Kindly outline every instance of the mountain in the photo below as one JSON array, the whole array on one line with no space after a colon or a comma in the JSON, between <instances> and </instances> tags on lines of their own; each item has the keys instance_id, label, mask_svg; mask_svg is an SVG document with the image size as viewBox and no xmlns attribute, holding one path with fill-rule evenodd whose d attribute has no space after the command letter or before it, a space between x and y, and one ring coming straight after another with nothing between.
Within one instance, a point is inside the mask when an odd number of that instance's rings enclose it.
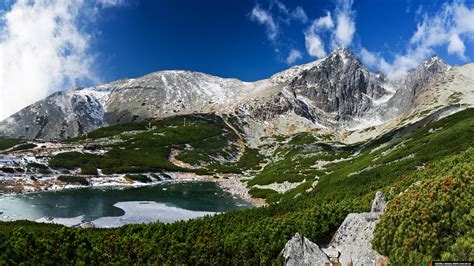
<instances>
[{"instance_id":1,"label":"mountain","mask_svg":"<svg viewBox=\"0 0 474 266\"><path fill-rule=\"evenodd\" d=\"M254 82L245 82L235 79L222 78L202 73L189 71L160 71L134 79L125 79L98 86L86 88L76 88L55 93L21 110L0 123L0 134L31 139L39 138L49 140L74 137L105 126L134 121L140 121L151 118L160 119L177 115L200 113L215 113L238 121L248 139L255 139L274 134L290 134L298 132L317 130L334 136L341 141L351 132L388 124L395 118L401 119L408 117L426 103L420 96L431 87L446 88L460 79L467 85L448 92L457 94L460 102L472 105L472 92L465 89L473 84L471 66L451 67L437 57L430 58L408 74L404 80L394 81L389 80L381 74L372 72L362 64L350 50L340 47L324 58L304 65L296 66L276 74L267 79ZM437 107L427 113L432 112L451 103L445 99L431 98L430 101L435 102ZM392 123L391 129L398 123Z\"/></svg>"},{"instance_id":2,"label":"mountain","mask_svg":"<svg viewBox=\"0 0 474 266\"><path fill-rule=\"evenodd\" d=\"M434 260L466 261L472 258L473 229L471 216L467 215L473 209L474 145L474 64L450 67L437 57L428 59L401 79L393 80L369 70L348 49L337 49L325 58L283 71L261 81L246 82L187 71L161 71L135 79L126 79L99 86L58 92L24 109L1 123L4 135L34 139L0 138L0 193L55 191L67 188L130 187L189 180L215 182L225 190L262 208L254 208L214 214L196 219L167 224L162 223L138 224L104 230L91 228L96 220L81 224L85 229L22 221L0 222L0 263L57 264L94 264L115 263L217 265L297 264L321 256L324 261L373 264L378 260L396 265L427 264ZM9 219L8 208L16 210L14 205L8 204L0 219ZM66 141L45 141L35 138L62 139L83 134ZM192 193L187 190L171 190L178 195ZM71 212L71 206L66 203L60 210ZM36 221L61 222L53 217ZM83 222L84 216L77 216L74 223ZM55 199L49 206L61 207ZM139 212L134 221L143 222Z\"/></svg>"}]
</instances>

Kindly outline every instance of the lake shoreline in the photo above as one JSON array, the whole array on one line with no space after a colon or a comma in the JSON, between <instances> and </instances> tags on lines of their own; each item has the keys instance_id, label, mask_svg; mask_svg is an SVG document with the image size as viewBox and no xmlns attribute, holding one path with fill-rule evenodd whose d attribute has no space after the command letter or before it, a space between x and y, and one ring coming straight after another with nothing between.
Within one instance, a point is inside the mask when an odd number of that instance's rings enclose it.
<instances>
[{"instance_id":1,"label":"lake shoreline","mask_svg":"<svg viewBox=\"0 0 474 266\"><path fill-rule=\"evenodd\" d=\"M42 192L55 192L67 189L92 188L94 189L103 188L117 189L159 185L169 183L194 182L214 182L223 190L238 198L248 202L255 207L259 207L266 206L266 202L262 199L256 199L251 197L246 186L239 180L237 175L228 174L220 176L198 175L194 173L180 172L165 172L167 178L161 179L151 178L151 182L142 182L130 180L123 175L101 176L87 178L89 185L69 184L57 180L57 176L44 177L33 181L30 176L0 176L0 196L10 196Z\"/></svg>"}]
</instances>

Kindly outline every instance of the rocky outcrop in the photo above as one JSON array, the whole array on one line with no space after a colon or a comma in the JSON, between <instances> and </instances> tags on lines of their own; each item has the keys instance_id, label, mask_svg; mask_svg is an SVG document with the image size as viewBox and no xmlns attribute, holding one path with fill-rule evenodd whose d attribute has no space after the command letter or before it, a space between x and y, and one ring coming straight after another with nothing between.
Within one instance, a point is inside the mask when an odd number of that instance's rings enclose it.
<instances>
[{"instance_id":1,"label":"rocky outcrop","mask_svg":"<svg viewBox=\"0 0 474 266\"><path fill-rule=\"evenodd\" d=\"M384 108L387 110L393 109L397 111L394 112L389 112L385 115L388 117L405 112L409 112L417 98L425 88L433 84L445 76L450 67L448 64L435 55L433 57L423 62L415 69L407 74L402 80L398 80L394 82L398 88L393 96Z\"/></svg>"},{"instance_id":2,"label":"rocky outcrop","mask_svg":"<svg viewBox=\"0 0 474 266\"><path fill-rule=\"evenodd\" d=\"M318 246L318 245L303 237L297 232L294 237L286 243L282 253L284 260L284 265L295 266L310 266L323 265L326 263L330 263L326 255Z\"/></svg>"},{"instance_id":3,"label":"rocky outcrop","mask_svg":"<svg viewBox=\"0 0 474 266\"><path fill-rule=\"evenodd\" d=\"M352 213L348 215L336 232L328 246L340 252L338 259L338 261L344 265L346 265L352 262L355 265L380 265L384 261L384 257L374 250L372 248L371 242L373 238L373 232L380 216L383 212L387 203L386 199L381 192L377 192L374 200L372 204L371 212L367 213Z\"/></svg>"},{"instance_id":4,"label":"rocky outcrop","mask_svg":"<svg viewBox=\"0 0 474 266\"><path fill-rule=\"evenodd\" d=\"M383 76L370 72L366 67L362 65L355 55L346 48L339 48L332 53L326 58L312 68L304 71L298 78L291 82L291 86L297 96L302 96L310 100L315 107L329 113L336 113L335 120L345 120L361 116L368 112L373 106L373 100L376 100L383 96L385 92L382 86L384 81Z\"/></svg>"},{"instance_id":5,"label":"rocky outcrop","mask_svg":"<svg viewBox=\"0 0 474 266\"><path fill-rule=\"evenodd\" d=\"M352 52L342 47L335 50L325 58L280 72L267 79L253 82L244 82L236 79L222 78L202 73L189 71L160 71L134 79L124 79L98 86L79 89L72 89L55 93L23 109L0 123L0 135L30 139L39 138L49 140L63 139L80 135L104 126L127 122L140 121L150 118L157 119L179 115L187 115L195 113L215 113L221 115L234 115L244 122L244 126L254 131L253 124L261 128L262 122L266 129L276 128L284 134L325 128L337 135L340 130L362 129L378 125L410 109L420 91L426 86L445 74L450 67L437 57L424 62L416 69L408 74L405 80L391 85L382 74L369 71Z\"/></svg>"},{"instance_id":6,"label":"rocky outcrop","mask_svg":"<svg viewBox=\"0 0 474 266\"><path fill-rule=\"evenodd\" d=\"M374 250L372 248L371 242L373 238L373 232L381 214L383 214L387 201L382 192L377 192L370 212L366 213L352 213L348 215L339 228L326 248L319 249L318 246L305 238L302 240L300 235L298 234L289 241L282 252L284 255L286 265L324 265L324 262L331 262L334 266L338 263L345 265L387 265L387 259ZM318 258L312 261L307 262L313 258ZM321 258L321 252L325 255Z\"/></svg>"}]
</instances>

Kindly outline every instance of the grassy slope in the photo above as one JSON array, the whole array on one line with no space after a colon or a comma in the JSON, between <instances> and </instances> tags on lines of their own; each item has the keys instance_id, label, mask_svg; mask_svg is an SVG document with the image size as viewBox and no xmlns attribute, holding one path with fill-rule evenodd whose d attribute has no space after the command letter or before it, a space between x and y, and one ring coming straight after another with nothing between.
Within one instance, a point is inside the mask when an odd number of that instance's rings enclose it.
<instances>
[{"instance_id":1,"label":"grassy slope","mask_svg":"<svg viewBox=\"0 0 474 266\"><path fill-rule=\"evenodd\" d=\"M23 142L24 142L23 140L19 139L12 138L8 138L0 137L0 151L8 149L14 146Z\"/></svg>"},{"instance_id":2,"label":"grassy slope","mask_svg":"<svg viewBox=\"0 0 474 266\"><path fill-rule=\"evenodd\" d=\"M299 232L317 243L326 243L349 212L368 211L376 190L382 190L391 198L421 178L419 173L424 173L425 178L430 178L430 166L443 167L443 159L449 156L467 156L472 159L472 150L467 153L461 153L473 146L474 122L474 110L466 110L441 120L401 138L392 140L388 146L380 147L389 137L356 146L350 148L361 152L351 160L327 166L326 174L322 175L316 188L311 193L302 193L307 187L306 183L288 193L279 195L278 203L265 208L235 211L211 217L166 225L159 223L127 226L117 229L103 229L83 230L68 228L53 231L49 225L33 225L22 222L8 223L0 223L0 261L14 263L23 261L34 262L76 263L127 262L143 263L148 262L178 264L265 264L276 260L278 255L285 243L294 233ZM366 169L358 174L349 174ZM417 170L424 166L426 170Z\"/></svg>"},{"instance_id":3,"label":"grassy slope","mask_svg":"<svg viewBox=\"0 0 474 266\"><path fill-rule=\"evenodd\" d=\"M194 116L179 116L158 121L122 124L100 129L88 134L87 140L85 136L71 140L71 142L83 143L91 143L104 141L102 147L110 150L103 156L75 152L58 154L50 162L50 166L57 169L61 168L72 169L80 167L83 174L96 174L96 168L100 168L105 174L118 173L135 173L169 171L194 171L198 173L227 172L236 172L241 166L252 167L255 163L256 154L249 149L243 159L248 162L229 163L221 164L219 159L231 160L239 151L240 147L236 143L240 137L228 127L220 117L212 115L198 115ZM172 149L180 151L176 158L184 162L198 166L196 170L181 168L171 163L168 159ZM106 140L118 140L111 143ZM252 156L252 160L249 160L248 156Z\"/></svg>"},{"instance_id":4,"label":"grassy slope","mask_svg":"<svg viewBox=\"0 0 474 266\"><path fill-rule=\"evenodd\" d=\"M391 258L391 263L396 265L407 264L429 264L430 260L461 260L466 261L474 259L474 171L474 148L470 148L466 152L451 156L429 166L426 170L417 173L411 178L422 181L414 185L390 202L385 213L375 230L373 244L375 249Z\"/></svg>"}]
</instances>

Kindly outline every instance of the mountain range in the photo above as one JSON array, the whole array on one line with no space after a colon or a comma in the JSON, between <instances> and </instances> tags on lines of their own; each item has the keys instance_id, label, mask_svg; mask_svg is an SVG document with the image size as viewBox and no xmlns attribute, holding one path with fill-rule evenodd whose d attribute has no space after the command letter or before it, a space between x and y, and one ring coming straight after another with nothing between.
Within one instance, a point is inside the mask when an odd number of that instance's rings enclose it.
<instances>
[{"instance_id":1,"label":"mountain range","mask_svg":"<svg viewBox=\"0 0 474 266\"><path fill-rule=\"evenodd\" d=\"M250 144L264 136L279 134L284 135L308 131L329 135L335 140L343 142L356 142L384 133L447 107L465 108L474 104L474 64L452 67L436 56L430 58L398 80L390 79L380 72L372 72L347 48L338 48L324 58L307 64L295 66L275 74L267 79L251 82L244 82L237 79L222 78L202 73L189 71L159 71L135 79L124 79L101 85L85 88L76 88L57 92L23 109L0 122L0 135L30 139L59 140L78 136L102 127L128 122L163 118L179 115L202 113L212 113L238 123Z\"/></svg>"}]
</instances>

